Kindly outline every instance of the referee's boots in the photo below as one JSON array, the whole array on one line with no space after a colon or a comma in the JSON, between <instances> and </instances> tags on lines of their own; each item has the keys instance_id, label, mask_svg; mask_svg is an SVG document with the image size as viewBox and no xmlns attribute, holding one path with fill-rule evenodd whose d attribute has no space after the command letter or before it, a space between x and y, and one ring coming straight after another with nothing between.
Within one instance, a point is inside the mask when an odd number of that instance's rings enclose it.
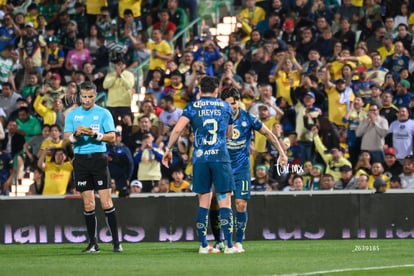
<instances>
[{"instance_id":1,"label":"referee's boots","mask_svg":"<svg viewBox=\"0 0 414 276\"><path fill-rule=\"evenodd\" d=\"M88 248L86 248L81 252L88 253L96 253L100 252L100 250L98 244L94 243L89 243L87 247Z\"/></svg>"},{"instance_id":2,"label":"referee's boots","mask_svg":"<svg viewBox=\"0 0 414 276\"><path fill-rule=\"evenodd\" d=\"M115 244L113 246L113 252L118 253L124 252L123 251L123 249L121 244L119 243Z\"/></svg>"}]
</instances>

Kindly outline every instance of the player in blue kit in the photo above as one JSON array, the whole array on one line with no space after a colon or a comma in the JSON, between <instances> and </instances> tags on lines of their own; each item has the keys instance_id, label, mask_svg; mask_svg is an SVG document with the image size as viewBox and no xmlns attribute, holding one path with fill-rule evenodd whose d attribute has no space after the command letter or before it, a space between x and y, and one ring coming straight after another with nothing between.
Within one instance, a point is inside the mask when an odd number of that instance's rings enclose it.
<instances>
[{"instance_id":1,"label":"player in blue kit","mask_svg":"<svg viewBox=\"0 0 414 276\"><path fill-rule=\"evenodd\" d=\"M272 143L279 153L279 157L278 161L280 165L287 164L287 158L276 136L261 122L259 118L252 115L248 112L239 108L240 94L238 90L234 88L227 88L222 91L221 98L232 106L234 123L233 124L233 134L231 139L227 140L228 151L230 155L232 168L235 184L234 194L236 207L236 242L234 246L239 254L244 252L242 244L248 218L247 207L247 202L250 198L251 184L250 161L250 144L252 140L252 134L254 129L262 134ZM217 207L213 204L210 213L210 219L212 227L216 226L215 232L215 238L220 239L220 230L219 215L215 210ZM218 240L218 246L222 241Z\"/></svg>"},{"instance_id":2,"label":"player in blue kit","mask_svg":"<svg viewBox=\"0 0 414 276\"><path fill-rule=\"evenodd\" d=\"M218 253L221 251L209 245L206 238L208 223L208 215L212 197L212 184L213 182L217 198L222 228L227 244L223 252L230 254L236 252L232 242L233 222L233 218L231 206L231 194L234 184L233 180L229 154L227 149L226 140L231 138L232 132L233 119L232 109L228 103L217 98L218 92L219 82L217 78L207 76L202 78L200 82L201 98L188 104L185 108L182 115L179 119L170 136L167 147L162 162L167 168L172 159L172 154L170 149L178 139L183 129L190 123L194 132L193 171L193 191L198 194L199 202L196 219L197 231L200 243L199 254Z\"/></svg>"},{"instance_id":3,"label":"player in blue kit","mask_svg":"<svg viewBox=\"0 0 414 276\"><path fill-rule=\"evenodd\" d=\"M111 197L111 184L106 153L106 143L111 143L115 142L115 128L113 118L109 111L95 104L97 94L96 87L92 82L87 81L82 83L80 87L80 92L81 106L69 112L65 119L64 135L65 141L73 144L75 156L73 160L74 174L74 181L76 188L81 194L84 206L84 214L89 240L89 244L83 252L89 253L94 252L99 252L99 248L97 242L97 223L95 213L95 197L94 190L98 191L102 209L103 209L105 214L107 223L111 231L113 247L113 252L123 252L122 247L119 241L118 235L116 214Z\"/></svg>"}]
</instances>

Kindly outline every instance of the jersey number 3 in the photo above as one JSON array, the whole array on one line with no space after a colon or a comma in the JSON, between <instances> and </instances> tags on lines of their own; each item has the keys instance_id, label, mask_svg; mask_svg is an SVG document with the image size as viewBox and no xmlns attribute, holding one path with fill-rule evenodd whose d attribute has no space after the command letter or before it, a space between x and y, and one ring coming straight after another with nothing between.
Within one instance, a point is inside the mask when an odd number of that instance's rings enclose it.
<instances>
[{"instance_id":1,"label":"jersey number 3","mask_svg":"<svg viewBox=\"0 0 414 276\"><path fill-rule=\"evenodd\" d=\"M218 125L216 120L214 119L208 119L203 122L203 127L206 127L206 125L212 125L208 127L208 132L212 135L210 139L209 140L205 139L204 140L204 144L210 145L214 145L217 141L217 135Z\"/></svg>"}]
</instances>

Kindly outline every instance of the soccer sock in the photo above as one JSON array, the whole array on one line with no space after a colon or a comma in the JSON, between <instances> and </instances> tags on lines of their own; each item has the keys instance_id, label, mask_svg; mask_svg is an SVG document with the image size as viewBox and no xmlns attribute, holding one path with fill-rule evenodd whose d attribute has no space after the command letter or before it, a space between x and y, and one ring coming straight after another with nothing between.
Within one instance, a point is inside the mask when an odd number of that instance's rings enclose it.
<instances>
[{"instance_id":1,"label":"soccer sock","mask_svg":"<svg viewBox=\"0 0 414 276\"><path fill-rule=\"evenodd\" d=\"M209 218L211 227L212 233L214 237L216 242L220 242L222 241L221 236L220 229L221 231L219 216L219 211L217 210L210 210L209 214Z\"/></svg>"},{"instance_id":2,"label":"soccer sock","mask_svg":"<svg viewBox=\"0 0 414 276\"><path fill-rule=\"evenodd\" d=\"M84 211L84 219L85 217L86 226L89 238L89 242L92 243L96 243L96 242L97 222L95 214L95 210L91 210L93 211Z\"/></svg>"},{"instance_id":3,"label":"soccer sock","mask_svg":"<svg viewBox=\"0 0 414 276\"><path fill-rule=\"evenodd\" d=\"M242 243L244 236L247 223L248 219L248 213L246 212L236 212L236 242Z\"/></svg>"},{"instance_id":4,"label":"soccer sock","mask_svg":"<svg viewBox=\"0 0 414 276\"><path fill-rule=\"evenodd\" d=\"M196 224L199 241L202 247L206 247L208 245L207 241L207 237L208 217L209 210L205 208L199 207L198 207L196 219Z\"/></svg>"},{"instance_id":5,"label":"soccer sock","mask_svg":"<svg viewBox=\"0 0 414 276\"><path fill-rule=\"evenodd\" d=\"M116 216L115 207L113 206L112 208L105 210L104 211L106 218L106 222L109 227L111 231L113 241L113 244L119 244L118 230L117 225L117 220Z\"/></svg>"},{"instance_id":6,"label":"soccer sock","mask_svg":"<svg viewBox=\"0 0 414 276\"><path fill-rule=\"evenodd\" d=\"M232 209L230 208L220 208L219 212L220 218L220 222L223 234L224 234L224 239L225 239L227 243L227 247L231 248L233 245L232 239L233 235L233 220Z\"/></svg>"}]
</instances>

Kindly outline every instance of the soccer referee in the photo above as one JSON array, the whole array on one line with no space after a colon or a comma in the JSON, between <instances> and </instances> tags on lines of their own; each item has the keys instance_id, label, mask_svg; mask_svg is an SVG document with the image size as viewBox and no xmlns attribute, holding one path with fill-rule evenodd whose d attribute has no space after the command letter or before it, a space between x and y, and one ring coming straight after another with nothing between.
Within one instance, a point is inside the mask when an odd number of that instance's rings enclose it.
<instances>
[{"instance_id":1,"label":"soccer referee","mask_svg":"<svg viewBox=\"0 0 414 276\"><path fill-rule=\"evenodd\" d=\"M107 223L111 231L113 242L113 252L122 252L123 250L118 238L117 222L115 208L113 205L110 186L111 184L106 155L106 143L113 143L115 140L115 128L113 119L109 111L95 104L97 94L96 87L92 82L86 81L80 85L80 92L81 106L69 112L65 119L64 135L65 141L73 144L75 156L73 160L74 174L74 181L76 188L81 194L84 206L84 214L89 240L88 247L82 251L88 253L100 251L97 242L97 222L95 214L95 199L94 190L98 191L102 209L103 209L105 214Z\"/></svg>"}]
</instances>

